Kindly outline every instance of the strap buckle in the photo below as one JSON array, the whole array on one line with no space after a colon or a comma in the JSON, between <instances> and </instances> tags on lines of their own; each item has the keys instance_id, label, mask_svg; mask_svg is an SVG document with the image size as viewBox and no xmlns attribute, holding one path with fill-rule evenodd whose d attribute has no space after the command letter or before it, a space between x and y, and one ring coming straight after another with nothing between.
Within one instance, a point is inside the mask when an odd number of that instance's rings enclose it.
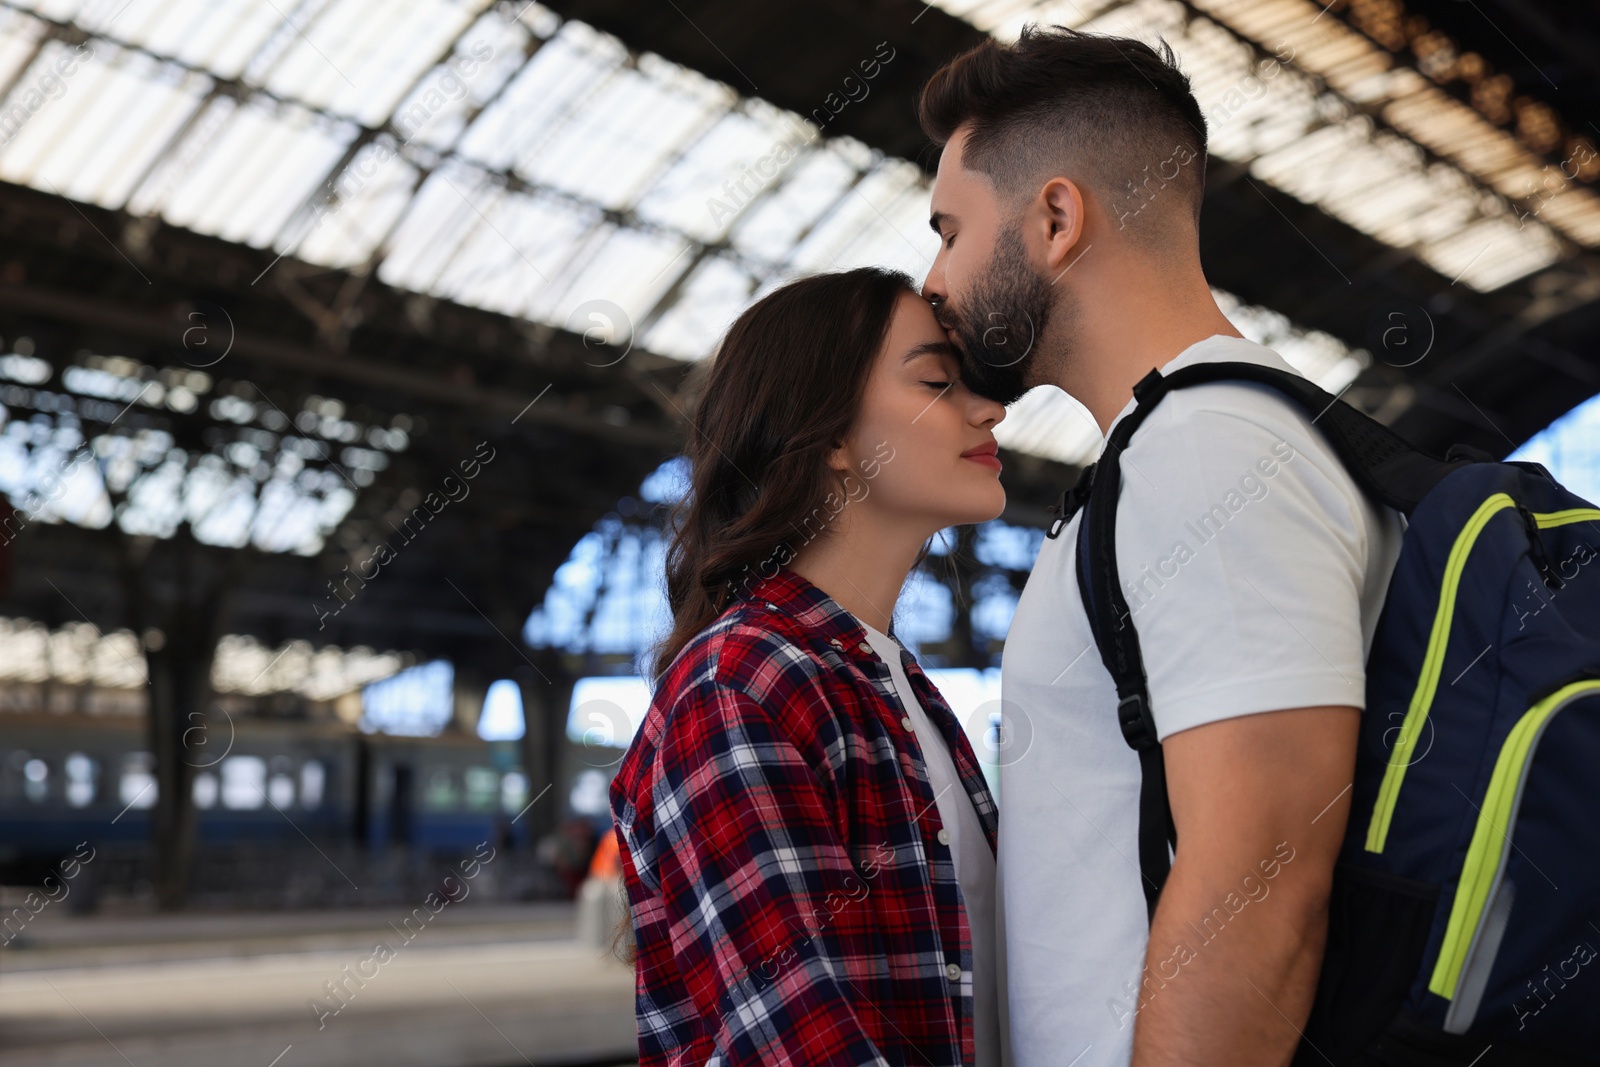
<instances>
[{"instance_id":1,"label":"strap buckle","mask_svg":"<svg viewBox=\"0 0 1600 1067\"><path fill-rule=\"evenodd\" d=\"M1125 741L1132 749L1140 752L1159 746L1154 720L1147 702L1141 693L1132 693L1119 700L1117 710L1118 721Z\"/></svg>"},{"instance_id":2,"label":"strap buckle","mask_svg":"<svg viewBox=\"0 0 1600 1067\"><path fill-rule=\"evenodd\" d=\"M1460 443L1456 443L1450 446L1445 455L1445 463L1488 463L1497 462L1496 458L1490 453L1476 447Z\"/></svg>"},{"instance_id":3,"label":"strap buckle","mask_svg":"<svg viewBox=\"0 0 1600 1067\"><path fill-rule=\"evenodd\" d=\"M1056 516L1047 530L1046 537L1052 539L1057 537L1064 526L1088 501L1093 485L1096 463L1091 463L1083 469L1076 483L1062 493L1056 504L1050 506L1049 513Z\"/></svg>"}]
</instances>

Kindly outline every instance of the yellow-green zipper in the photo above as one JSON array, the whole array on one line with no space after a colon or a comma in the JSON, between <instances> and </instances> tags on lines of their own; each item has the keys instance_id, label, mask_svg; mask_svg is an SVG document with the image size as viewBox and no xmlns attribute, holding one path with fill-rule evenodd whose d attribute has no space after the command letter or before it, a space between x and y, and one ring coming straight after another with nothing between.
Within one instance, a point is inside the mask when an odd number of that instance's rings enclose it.
<instances>
[{"instance_id":1,"label":"yellow-green zipper","mask_svg":"<svg viewBox=\"0 0 1600 1067\"><path fill-rule=\"evenodd\" d=\"M1456 891L1440 952L1428 989L1446 999L1453 999L1459 987L1462 971L1510 843L1510 833L1517 800L1534 742L1548 718L1564 704L1590 693L1600 693L1600 680L1587 680L1568 684L1537 703L1520 718L1501 747L1480 811Z\"/></svg>"},{"instance_id":2,"label":"yellow-green zipper","mask_svg":"<svg viewBox=\"0 0 1600 1067\"><path fill-rule=\"evenodd\" d=\"M1488 520L1501 510L1515 507L1515 502L1506 493L1496 493L1485 500L1468 520L1454 543L1448 556L1441 586L1441 594L1418 682L1385 771L1370 823L1365 846L1369 852L1383 851L1399 790L1436 691L1449 634L1459 582L1467 557Z\"/></svg>"},{"instance_id":3,"label":"yellow-green zipper","mask_svg":"<svg viewBox=\"0 0 1600 1067\"><path fill-rule=\"evenodd\" d=\"M1538 526L1544 528L1559 526L1581 521L1593 521L1600 518L1600 509L1586 508L1578 508L1550 513L1534 513Z\"/></svg>"},{"instance_id":4,"label":"yellow-green zipper","mask_svg":"<svg viewBox=\"0 0 1600 1067\"><path fill-rule=\"evenodd\" d=\"M1406 770L1411 762L1417 741L1436 694L1448 641L1459 583L1467 559L1484 526L1499 511L1518 506L1506 493L1494 493L1482 503L1464 525L1449 553L1441 585L1441 594L1418 682L1384 775L1368 829L1365 849L1375 853L1382 852ZM1600 519L1600 509L1578 508L1548 513L1533 513L1537 527L1546 528L1581 521Z\"/></svg>"}]
</instances>

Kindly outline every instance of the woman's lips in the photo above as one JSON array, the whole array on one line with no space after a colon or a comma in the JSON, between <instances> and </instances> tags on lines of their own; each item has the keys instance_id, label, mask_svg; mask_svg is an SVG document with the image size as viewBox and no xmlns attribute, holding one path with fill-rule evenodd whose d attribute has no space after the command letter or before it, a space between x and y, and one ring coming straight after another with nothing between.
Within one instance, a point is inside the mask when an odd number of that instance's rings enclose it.
<instances>
[{"instance_id":1,"label":"woman's lips","mask_svg":"<svg viewBox=\"0 0 1600 1067\"><path fill-rule=\"evenodd\" d=\"M986 444L970 450L962 454L962 458L970 460L997 471L1002 470L1002 465L997 456L998 444L992 441Z\"/></svg>"}]
</instances>

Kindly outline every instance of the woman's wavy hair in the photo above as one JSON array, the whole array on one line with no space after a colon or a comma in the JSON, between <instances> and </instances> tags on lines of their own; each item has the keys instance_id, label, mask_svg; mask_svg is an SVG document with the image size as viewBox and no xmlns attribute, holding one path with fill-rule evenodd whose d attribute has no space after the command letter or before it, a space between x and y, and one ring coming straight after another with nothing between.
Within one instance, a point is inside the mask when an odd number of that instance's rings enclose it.
<instances>
[{"instance_id":1,"label":"woman's wavy hair","mask_svg":"<svg viewBox=\"0 0 1600 1067\"><path fill-rule=\"evenodd\" d=\"M666 569L666 593L673 620L670 632L656 647L650 673L659 679L684 647L763 576L791 560L802 544L819 534L818 519L832 514L824 501L840 489L840 478L825 459L845 439L859 414L869 372L886 335L900 295L916 292L908 275L889 269L862 268L812 276L782 286L753 304L732 324L713 357L699 368L690 384L692 429L685 455L690 465L689 490L673 511Z\"/></svg>"}]
</instances>

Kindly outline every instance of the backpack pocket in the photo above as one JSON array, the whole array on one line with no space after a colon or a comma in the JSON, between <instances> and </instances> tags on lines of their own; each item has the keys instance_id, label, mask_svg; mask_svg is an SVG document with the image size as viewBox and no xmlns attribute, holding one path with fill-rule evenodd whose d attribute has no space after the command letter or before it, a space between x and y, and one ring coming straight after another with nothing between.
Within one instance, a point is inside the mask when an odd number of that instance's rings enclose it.
<instances>
[{"instance_id":1,"label":"backpack pocket","mask_svg":"<svg viewBox=\"0 0 1600 1067\"><path fill-rule=\"evenodd\" d=\"M1536 702L1517 722L1502 745L1482 800L1437 957L1428 976L1428 991L1448 1001L1443 1030L1573 1054L1593 1040L1590 1006L1600 1000L1600 909L1590 890L1594 857L1600 854L1600 822L1571 787L1591 778L1600 762L1600 677L1566 683Z\"/></svg>"},{"instance_id":2,"label":"backpack pocket","mask_svg":"<svg viewBox=\"0 0 1600 1067\"><path fill-rule=\"evenodd\" d=\"M1349 1063L1388 1027L1401 1009L1422 965L1438 897L1437 886L1341 862L1335 869L1330 906L1329 931L1315 1003L1304 1033L1309 1043L1302 1047L1303 1063L1325 1064L1328 1055L1338 1064Z\"/></svg>"}]
</instances>

